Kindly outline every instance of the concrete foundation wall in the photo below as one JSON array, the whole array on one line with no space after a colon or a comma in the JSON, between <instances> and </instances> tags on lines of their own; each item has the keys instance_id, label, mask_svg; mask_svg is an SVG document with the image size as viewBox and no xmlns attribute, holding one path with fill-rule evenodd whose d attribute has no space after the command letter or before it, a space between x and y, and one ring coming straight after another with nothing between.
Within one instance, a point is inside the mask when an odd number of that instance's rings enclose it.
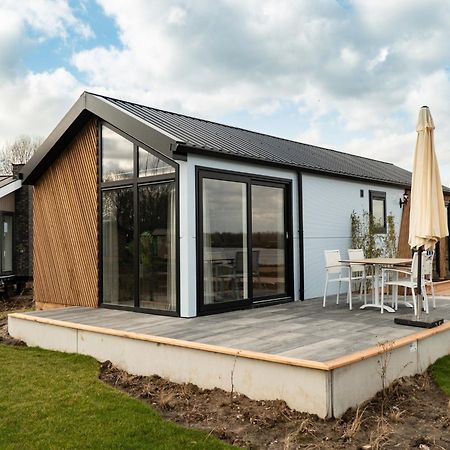
<instances>
[{"instance_id":1,"label":"concrete foundation wall","mask_svg":"<svg viewBox=\"0 0 450 450\"><path fill-rule=\"evenodd\" d=\"M177 383L192 383L202 388L219 388L244 394L255 400L284 400L291 408L301 411L316 414L320 417L340 417L348 408L355 407L367 400L396 379L422 372L439 357L450 354L450 328L447 323L439 329L425 331L404 339L401 343L392 343L325 363L299 360L205 345L197 343L130 333L121 331L76 324L62 325L56 321L18 314L9 315L8 325L11 336L24 341L30 346L37 346L45 349L89 355L100 361L110 360L114 365L132 374L148 376L155 374Z\"/></svg>"},{"instance_id":2,"label":"concrete foundation wall","mask_svg":"<svg viewBox=\"0 0 450 450\"><path fill-rule=\"evenodd\" d=\"M148 376L156 374L166 379L179 383L192 383L202 388L212 389L216 387L229 391L234 387L235 392L242 393L255 400L270 400L283 399L291 408L325 417L330 414L329 395L329 372L265 361L177 346L88 331L24 320L9 316L8 326L10 335L24 341L30 346L36 346L47 349L89 355L100 361L110 360L117 367L133 374Z\"/></svg>"}]
</instances>

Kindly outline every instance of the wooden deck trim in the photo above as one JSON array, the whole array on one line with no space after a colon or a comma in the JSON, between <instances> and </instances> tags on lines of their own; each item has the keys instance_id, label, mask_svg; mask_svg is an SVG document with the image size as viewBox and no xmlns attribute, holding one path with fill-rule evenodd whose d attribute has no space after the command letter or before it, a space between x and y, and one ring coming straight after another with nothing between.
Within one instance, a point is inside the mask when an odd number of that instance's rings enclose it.
<instances>
[{"instance_id":1,"label":"wooden deck trim","mask_svg":"<svg viewBox=\"0 0 450 450\"><path fill-rule=\"evenodd\" d=\"M325 371L330 371L350 365L408 345L413 342L422 340L440 333L450 330L450 321L434 328L428 329L391 341L387 341L376 346L331 360L324 362L286 357L214 345L146 334L126 331L53 319L21 313L11 313L9 317L56 326L126 338L191 349L268 362Z\"/></svg>"},{"instance_id":2,"label":"wooden deck trim","mask_svg":"<svg viewBox=\"0 0 450 450\"><path fill-rule=\"evenodd\" d=\"M279 356L213 345L170 338L119 330L83 324L52 319L20 313L11 313L8 317L56 326L75 329L83 331L91 332L132 339L185 348L227 355L235 357L258 360L267 362L319 370L329 371L327 364L320 362Z\"/></svg>"},{"instance_id":3,"label":"wooden deck trim","mask_svg":"<svg viewBox=\"0 0 450 450\"><path fill-rule=\"evenodd\" d=\"M387 341L376 346L348 355L324 362L330 370L332 370L356 363L375 356L403 347L412 343L413 342L422 340L445 331L450 330L450 321L437 327L425 330L391 341Z\"/></svg>"}]
</instances>

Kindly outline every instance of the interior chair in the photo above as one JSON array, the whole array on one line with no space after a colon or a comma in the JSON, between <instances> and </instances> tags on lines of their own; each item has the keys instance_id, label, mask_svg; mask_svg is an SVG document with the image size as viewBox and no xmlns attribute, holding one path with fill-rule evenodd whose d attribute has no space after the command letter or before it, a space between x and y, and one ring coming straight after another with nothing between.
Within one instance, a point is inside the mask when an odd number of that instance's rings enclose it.
<instances>
[{"instance_id":1,"label":"interior chair","mask_svg":"<svg viewBox=\"0 0 450 450\"><path fill-rule=\"evenodd\" d=\"M338 283L338 289L336 299L336 304L339 304L339 299L342 281L348 285L347 296L347 301L349 305L349 309L352 310L352 283L350 267L349 265L345 265L340 262L341 258L339 250L324 250L325 260L326 277L323 300L323 307L326 307L326 301L328 284L333 282Z\"/></svg>"},{"instance_id":2,"label":"interior chair","mask_svg":"<svg viewBox=\"0 0 450 450\"><path fill-rule=\"evenodd\" d=\"M244 276L244 254L246 258L248 253L241 251L236 251L235 258L233 265L233 274L235 278L235 282L237 283L241 282ZM259 264L260 256L260 250L252 250L252 270L253 280L257 279L260 287L262 286L260 271L260 262Z\"/></svg>"},{"instance_id":3,"label":"interior chair","mask_svg":"<svg viewBox=\"0 0 450 450\"><path fill-rule=\"evenodd\" d=\"M407 291L410 288L413 300L414 314L417 315L417 298L415 292L418 286L418 252L415 252L413 256L411 267L407 268L394 267L392 268L382 268L381 306L384 306L384 291L386 286L402 286L405 290L405 300ZM423 252L422 257L422 279L423 293L424 307L427 314L429 313L428 297L426 291L426 284L423 267L430 262L426 261L431 257L431 267L433 257ZM392 301L392 306L396 311L398 308L398 295L394 302L394 298ZM381 313L383 313L383 308L381 308Z\"/></svg>"}]
</instances>

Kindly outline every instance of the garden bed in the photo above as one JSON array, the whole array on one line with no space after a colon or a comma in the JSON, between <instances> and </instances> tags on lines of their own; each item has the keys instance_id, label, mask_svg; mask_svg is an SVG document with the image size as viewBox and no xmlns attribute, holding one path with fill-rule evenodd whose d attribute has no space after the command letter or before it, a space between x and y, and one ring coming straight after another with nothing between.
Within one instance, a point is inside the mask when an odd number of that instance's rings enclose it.
<instances>
[{"instance_id":1,"label":"garden bed","mask_svg":"<svg viewBox=\"0 0 450 450\"><path fill-rule=\"evenodd\" d=\"M315 416L291 410L283 401L254 401L245 396L217 389L205 390L191 384L176 384L156 376L150 377L134 376L115 368L109 361L101 364L100 379L136 398L143 400L159 411L163 417L188 427L204 430L236 446L255 448L293 449L297 448L320 449L368 449L389 448L450 449L450 430L449 399L436 384L430 372L402 379L356 410L350 410L340 419L323 420Z\"/></svg>"}]
</instances>

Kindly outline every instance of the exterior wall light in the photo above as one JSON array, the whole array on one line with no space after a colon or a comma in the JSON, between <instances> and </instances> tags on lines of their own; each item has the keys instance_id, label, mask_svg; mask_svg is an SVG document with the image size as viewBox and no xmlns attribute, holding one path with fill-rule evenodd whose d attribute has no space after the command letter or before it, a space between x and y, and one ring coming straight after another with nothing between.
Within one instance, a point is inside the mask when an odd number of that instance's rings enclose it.
<instances>
[{"instance_id":1,"label":"exterior wall light","mask_svg":"<svg viewBox=\"0 0 450 450\"><path fill-rule=\"evenodd\" d=\"M404 193L403 196L403 198L399 199L399 204L400 208L401 208L408 203L408 194Z\"/></svg>"}]
</instances>

